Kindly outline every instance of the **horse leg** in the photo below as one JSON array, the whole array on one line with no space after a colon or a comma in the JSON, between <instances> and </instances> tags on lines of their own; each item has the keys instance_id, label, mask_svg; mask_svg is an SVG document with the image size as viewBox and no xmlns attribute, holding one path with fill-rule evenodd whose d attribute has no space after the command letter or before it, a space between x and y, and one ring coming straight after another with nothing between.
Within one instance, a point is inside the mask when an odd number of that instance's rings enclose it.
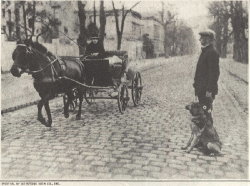
<instances>
[{"instance_id":1,"label":"horse leg","mask_svg":"<svg viewBox=\"0 0 250 186\"><path fill-rule=\"evenodd\" d=\"M67 118L69 117L69 96L70 95L66 94L68 98L68 99L64 104L64 117Z\"/></svg>"},{"instance_id":2,"label":"horse leg","mask_svg":"<svg viewBox=\"0 0 250 186\"><path fill-rule=\"evenodd\" d=\"M77 114L76 117L77 120L81 119L81 110L83 99L83 89L81 88L78 89L79 101L79 109Z\"/></svg>"},{"instance_id":3,"label":"horse leg","mask_svg":"<svg viewBox=\"0 0 250 186\"><path fill-rule=\"evenodd\" d=\"M43 124L47 123L46 122L46 121L42 114L42 108L44 104L43 101L43 99L41 99L38 103L37 105L38 109L38 116L37 120L41 122Z\"/></svg>"},{"instance_id":4,"label":"horse leg","mask_svg":"<svg viewBox=\"0 0 250 186\"><path fill-rule=\"evenodd\" d=\"M46 125L44 126L51 127L52 122L52 118L50 109L49 104L49 100L44 103L46 104L44 104L48 119L48 122L44 124Z\"/></svg>"},{"instance_id":5,"label":"horse leg","mask_svg":"<svg viewBox=\"0 0 250 186\"><path fill-rule=\"evenodd\" d=\"M64 105L64 117L67 118L69 117L69 105L72 101L73 97L72 91L67 92L66 94L68 98L68 99Z\"/></svg>"}]
</instances>

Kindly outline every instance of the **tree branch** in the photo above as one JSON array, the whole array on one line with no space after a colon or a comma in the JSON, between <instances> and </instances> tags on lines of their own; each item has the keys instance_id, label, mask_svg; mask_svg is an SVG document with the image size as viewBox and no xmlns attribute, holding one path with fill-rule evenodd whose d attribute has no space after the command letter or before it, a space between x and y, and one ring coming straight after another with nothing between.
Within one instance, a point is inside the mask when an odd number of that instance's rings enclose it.
<instances>
[{"instance_id":1,"label":"tree branch","mask_svg":"<svg viewBox=\"0 0 250 186\"><path fill-rule=\"evenodd\" d=\"M137 6L140 2L140 1L136 3L132 6L132 7L125 12L125 18L127 14L131 11L132 11L133 8Z\"/></svg>"},{"instance_id":2,"label":"tree branch","mask_svg":"<svg viewBox=\"0 0 250 186\"><path fill-rule=\"evenodd\" d=\"M113 1L112 0L112 4L115 17L116 25L116 29L118 35L120 32L119 25L118 14L117 9L116 9Z\"/></svg>"},{"instance_id":3,"label":"tree branch","mask_svg":"<svg viewBox=\"0 0 250 186\"><path fill-rule=\"evenodd\" d=\"M32 23L32 32L30 38L31 40L32 38L32 36L34 36L35 27L35 23L36 9L36 3L37 2L33 1L33 10Z\"/></svg>"},{"instance_id":4,"label":"tree branch","mask_svg":"<svg viewBox=\"0 0 250 186\"><path fill-rule=\"evenodd\" d=\"M26 38L28 38L27 27L26 16L25 3L25 2L20 3L22 4L23 15L24 27L25 34Z\"/></svg>"}]
</instances>

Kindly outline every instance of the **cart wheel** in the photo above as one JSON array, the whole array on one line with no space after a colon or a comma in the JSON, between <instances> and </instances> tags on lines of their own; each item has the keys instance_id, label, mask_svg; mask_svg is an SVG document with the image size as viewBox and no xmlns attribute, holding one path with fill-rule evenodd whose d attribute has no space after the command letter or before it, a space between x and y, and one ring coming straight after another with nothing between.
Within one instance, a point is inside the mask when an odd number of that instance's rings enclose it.
<instances>
[{"instance_id":1,"label":"cart wheel","mask_svg":"<svg viewBox=\"0 0 250 186\"><path fill-rule=\"evenodd\" d=\"M87 103L90 105L94 102L94 91L91 89L86 89L84 92L84 96Z\"/></svg>"},{"instance_id":2,"label":"cart wheel","mask_svg":"<svg viewBox=\"0 0 250 186\"><path fill-rule=\"evenodd\" d=\"M128 89L126 85L120 85L118 91L118 96L117 98L119 110L122 114L124 112L127 106L129 99L128 93Z\"/></svg>"},{"instance_id":3,"label":"cart wheel","mask_svg":"<svg viewBox=\"0 0 250 186\"><path fill-rule=\"evenodd\" d=\"M93 89L91 88L86 88L84 92L84 97L87 103L90 105L94 102L94 97L95 93ZM90 83L86 83L89 85L92 86L94 85L94 78L92 78L89 82Z\"/></svg>"},{"instance_id":4,"label":"cart wheel","mask_svg":"<svg viewBox=\"0 0 250 186\"><path fill-rule=\"evenodd\" d=\"M137 72L134 77L132 81L132 86L131 90L132 94L132 98L134 105L135 106L136 106L140 103L142 91L143 85L142 87L142 82L140 73L138 72Z\"/></svg>"}]
</instances>

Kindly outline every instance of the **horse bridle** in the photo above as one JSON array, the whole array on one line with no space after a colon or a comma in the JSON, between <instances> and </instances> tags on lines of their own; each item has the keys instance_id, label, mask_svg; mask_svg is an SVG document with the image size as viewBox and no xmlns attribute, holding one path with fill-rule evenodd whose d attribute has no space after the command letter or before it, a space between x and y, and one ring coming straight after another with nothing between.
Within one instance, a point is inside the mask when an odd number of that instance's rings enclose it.
<instances>
[{"instance_id":1,"label":"horse bridle","mask_svg":"<svg viewBox=\"0 0 250 186\"><path fill-rule=\"evenodd\" d=\"M31 48L30 49L27 45L23 44L17 44L17 46L22 46L26 48L26 52L29 53L33 52L31 51L33 50L37 52L41 55L49 60L49 64L42 68L42 69L34 71L27 70L23 70L23 72L30 74L34 74L39 73L43 71L47 68L51 66L57 61L58 61L58 57L56 57L56 59L52 61L51 61L47 55L45 55L39 51L35 49Z\"/></svg>"}]
</instances>

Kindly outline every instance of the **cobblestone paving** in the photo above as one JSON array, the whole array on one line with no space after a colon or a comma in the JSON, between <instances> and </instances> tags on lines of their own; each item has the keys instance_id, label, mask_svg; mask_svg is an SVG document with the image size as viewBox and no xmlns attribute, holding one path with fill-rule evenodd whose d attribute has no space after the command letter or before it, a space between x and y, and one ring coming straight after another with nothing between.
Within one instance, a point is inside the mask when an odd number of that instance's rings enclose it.
<instances>
[{"instance_id":1,"label":"cobblestone paving","mask_svg":"<svg viewBox=\"0 0 250 186\"><path fill-rule=\"evenodd\" d=\"M214 104L214 124L223 143L222 155L217 157L206 156L196 149L189 154L180 149L187 141L190 136L190 130L189 125L190 117L184 106L193 100L192 82L195 64L190 62L197 58L185 57L175 61L168 61L166 65L143 72L142 75L144 86L141 106L133 107L132 100L123 116L119 113L116 101L112 100L100 100L90 106L84 103L82 119L77 121L72 113L68 119L63 118L62 109L62 98L54 100L50 103L54 122L52 128L47 128L37 122L36 118L37 110L35 105L24 109L2 115L2 179L113 179L248 179L248 136L247 113L240 106L228 86L235 79L222 69L219 87L219 93ZM246 92L247 97L247 85L238 81L237 86Z\"/></svg>"}]
</instances>

